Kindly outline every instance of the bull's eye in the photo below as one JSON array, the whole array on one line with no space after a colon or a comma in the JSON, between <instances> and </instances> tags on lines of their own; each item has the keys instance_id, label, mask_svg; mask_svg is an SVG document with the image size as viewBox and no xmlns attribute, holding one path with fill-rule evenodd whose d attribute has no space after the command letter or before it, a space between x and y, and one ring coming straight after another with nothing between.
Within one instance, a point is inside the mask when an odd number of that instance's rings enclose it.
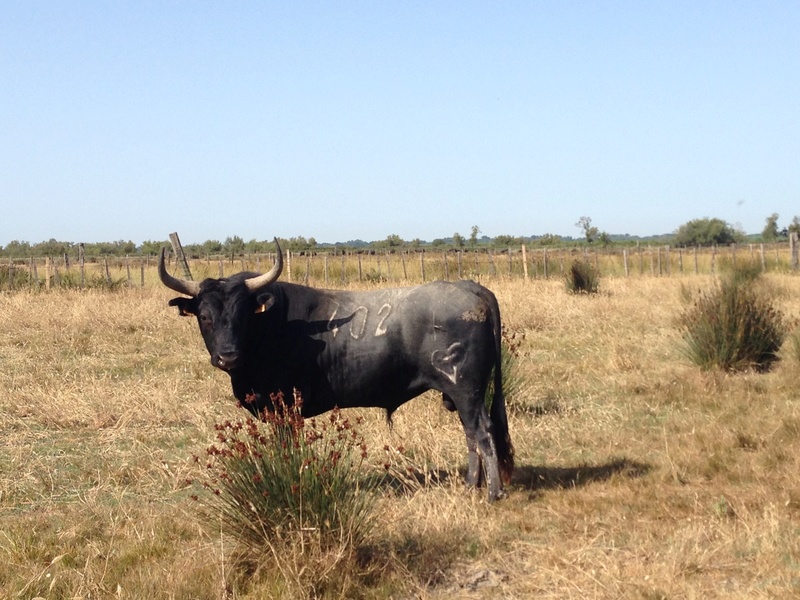
<instances>
[{"instance_id":1,"label":"bull's eye","mask_svg":"<svg viewBox=\"0 0 800 600\"><path fill-rule=\"evenodd\" d=\"M202 313L199 316L200 325L203 327L210 327L212 323L212 319L211 318L208 314Z\"/></svg>"}]
</instances>

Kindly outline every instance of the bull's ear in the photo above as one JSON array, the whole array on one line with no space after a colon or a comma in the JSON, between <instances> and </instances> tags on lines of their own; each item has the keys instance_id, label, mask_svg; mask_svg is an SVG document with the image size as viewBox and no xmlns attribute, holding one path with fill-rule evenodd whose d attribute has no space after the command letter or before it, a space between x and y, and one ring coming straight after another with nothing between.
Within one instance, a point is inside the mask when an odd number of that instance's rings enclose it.
<instances>
[{"instance_id":1,"label":"bull's ear","mask_svg":"<svg viewBox=\"0 0 800 600\"><path fill-rule=\"evenodd\" d=\"M171 299L168 304L170 306L176 306L179 308L179 312L180 316L193 316L196 314L195 311L193 299L189 298L181 297Z\"/></svg>"},{"instance_id":2,"label":"bull's ear","mask_svg":"<svg viewBox=\"0 0 800 600\"><path fill-rule=\"evenodd\" d=\"M263 313L267 311L271 308L275 301L275 296L270 293L264 293L258 295L256 299L257 305L255 312L258 313Z\"/></svg>"}]
</instances>

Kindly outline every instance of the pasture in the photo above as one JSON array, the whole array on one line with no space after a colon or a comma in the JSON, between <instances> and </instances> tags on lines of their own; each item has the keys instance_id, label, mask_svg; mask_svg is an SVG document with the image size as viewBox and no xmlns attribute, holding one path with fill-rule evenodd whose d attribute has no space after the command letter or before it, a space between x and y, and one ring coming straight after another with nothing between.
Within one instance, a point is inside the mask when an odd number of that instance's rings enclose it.
<instances>
[{"instance_id":1,"label":"pasture","mask_svg":"<svg viewBox=\"0 0 800 600\"><path fill-rule=\"evenodd\" d=\"M713 284L709 275L670 277L603 278L598 296L567 295L562 280L494 278L484 282L498 295L506 327L518 345L519 392L507 400L517 464L508 499L489 505L484 491L469 491L461 483L467 455L461 425L433 393L411 401L396 411L391 430L379 409L358 411L371 460L380 465L388 448L402 448L402 462L420 476L417 486L387 487L379 500L378 521L369 548L325 589L326 598L790 598L800 594L800 401L797 389L798 361L790 352L767 374L701 372L682 357L677 320L695 292ZM245 416L234 404L227 375L211 367L194 320L180 318L166 303L175 294L148 280L147 285L114 290L19 290L0 297L0 598L196 598L200 599L292 597L276 572L238 564L235 544L199 518L196 480L203 468L194 461L214 440L216 423ZM800 318L800 277L771 272L761 284L793 324ZM307 565L323 574L326 564ZM303 561L297 553L285 560Z\"/></svg>"}]
</instances>

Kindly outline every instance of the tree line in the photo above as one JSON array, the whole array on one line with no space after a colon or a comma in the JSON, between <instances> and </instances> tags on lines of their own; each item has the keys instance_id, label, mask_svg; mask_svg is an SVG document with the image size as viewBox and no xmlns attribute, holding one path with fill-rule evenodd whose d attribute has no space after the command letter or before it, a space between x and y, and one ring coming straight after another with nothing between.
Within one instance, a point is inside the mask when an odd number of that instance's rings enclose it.
<instances>
[{"instance_id":1,"label":"tree line","mask_svg":"<svg viewBox=\"0 0 800 600\"><path fill-rule=\"evenodd\" d=\"M456 232L452 236L426 241L420 239L406 240L393 233L383 240L371 241L355 240L333 243L318 243L315 238L293 237L279 240L283 249L300 253L321 251L356 252L411 250L461 250L502 249L521 246L562 248L585 244L607 247L612 245L633 246L640 244L661 244L683 247L723 245L750 242L778 242L787 240L791 232L800 232L800 216L795 216L789 224L782 228L778 225L779 215L775 212L766 218L766 225L760 234L748 235L720 218L705 218L692 220L680 226L674 233L645 237L610 234L593 225L591 217L582 216L575 225L581 232L580 237L562 236L551 234L524 236L500 235L495 237L481 236L479 226L473 226L468 237ZM51 239L41 243L14 240L0 249L0 257L14 258L76 256L82 245L85 258L89 259L106 256L143 256L156 255L163 246L170 247L169 240L157 241L150 240L137 244L129 240L82 244ZM196 258L208 256L239 256L247 254L265 254L275 250L272 240L244 240L238 236L231 236L222 241L208 240L200 244L184 244L184 250L187 256Z\"/></svg>"}]
</instances>

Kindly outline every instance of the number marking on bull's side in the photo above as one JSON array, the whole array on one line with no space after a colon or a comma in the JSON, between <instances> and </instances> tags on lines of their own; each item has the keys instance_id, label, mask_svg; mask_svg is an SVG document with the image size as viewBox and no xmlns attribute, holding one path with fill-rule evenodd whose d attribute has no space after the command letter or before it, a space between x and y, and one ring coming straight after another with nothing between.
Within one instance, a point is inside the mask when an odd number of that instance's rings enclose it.
<instances>
[{"instance_id":1,"label":"number marking on bull's side","mask_svg":"<svg viewBox=\"0 0 800 600\"><path fill-rule=\"evenodd\" d=\"M390 304L386 303L379 309L378 314L381 318L376 328L375 333L375 337L381 336L386 334L388 329L385 323L390 314L392 310L392 306Z\"/></svg>"},{"instance_id":2,"label":"number marking on bull's side","mask_svg":"<svg viewBox=\"0 0 800 600\"><path fill-rule=\"evenodd\" d=\"M360 306L354 311L351 323L350 334L353 339L357 340L362 337L366 328L366 324L369 313L367 306ZM362 315L360 319L358 315Z\"/></svg>"},{"instance_id":3,"label":"number marking on bull's side","mask_svg":"<svg viewBox=\"0 0 800 600\"><path fill-rule=\"evenodd\" d=\"M339 329L338 325L334 324L334 320L338 311L338 307L336 307L333 312L328 322L328 330L332 332L334 339L335 339Z\"/></svg>"}]
</instances>

